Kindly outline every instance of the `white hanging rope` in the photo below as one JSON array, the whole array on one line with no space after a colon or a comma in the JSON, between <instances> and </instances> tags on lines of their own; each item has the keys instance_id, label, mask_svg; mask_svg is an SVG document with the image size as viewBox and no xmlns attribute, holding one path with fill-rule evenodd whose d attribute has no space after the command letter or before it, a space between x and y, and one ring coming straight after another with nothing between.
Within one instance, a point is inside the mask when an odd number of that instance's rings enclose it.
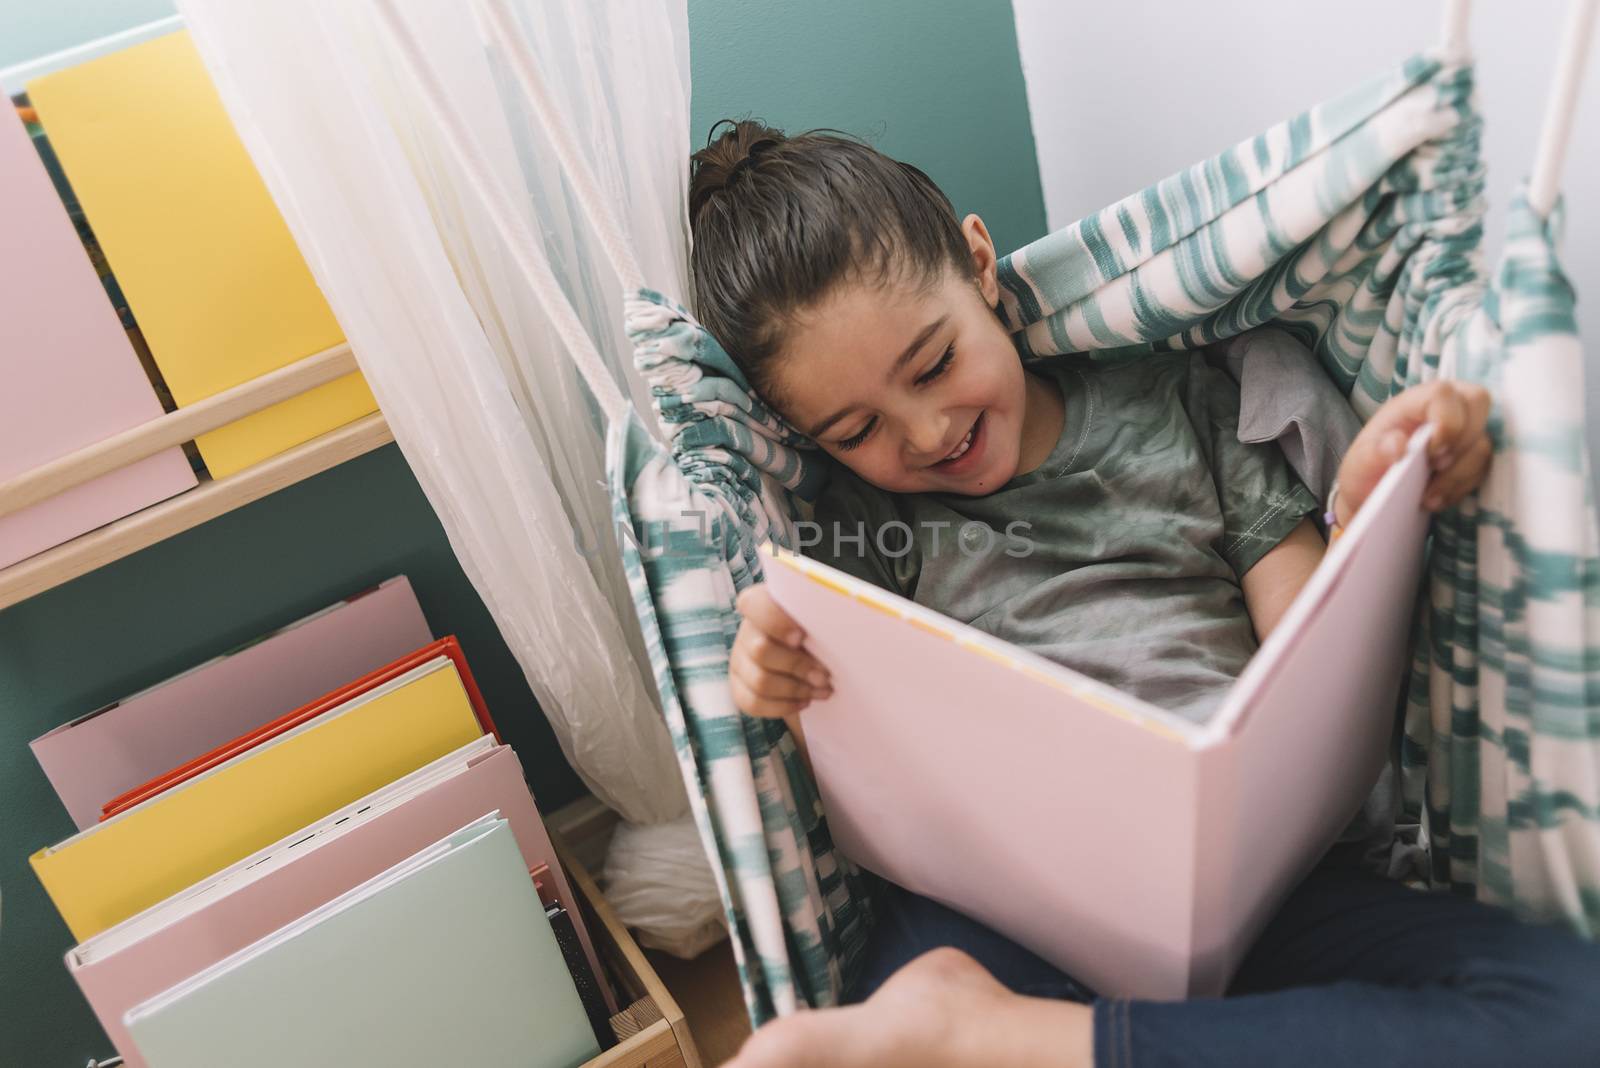
<instances>
[{"instance_id":1,"label":"white hanging rope","mask_svg":"<svg viewBox=\"0 0 1600 1068\"><path fill-rule=\"evenodd\" d=\"M1578 93L1580 89L1597 14L1600 10L1600 0L1575 0L1570 6L1562 40L1562 48L1547 107L1529 187L1529 203L1538 214L1547 217L1555 206L1571 132Z\"/></svg>"},{"instance_id":2,"label":"white hanging rope","mask_svg":"<svg viewBox=\"0 0 1600 1068\"><path fill-rule=\"evenodd\" d=\"M1447 60L1456 63L1465 63L1470 57L1469 24L1471 9L1470 0L1446 0L1443 29L1443 51Z\"/></svg>"},{"instance_id":3,"label":"white hanging rope","mask_svg":"<svg viewBox=\"0 0 1600 1068\"><path fill-rule=\"evenodd\" d=\"M457 156L472 190L488 210L492 224L506 243L524 279L548 315L609 422L625 418L631 407L603 362L593 342L550 269L549 263L515 199L491 171L481 150L455 111L445 106L445 94L423 52L395 6L395 0L377 0L376 9L401 58L415 80L429 112Z\"/></svg>"},{"instance_id":4,"label":"white hanging rope","mask_svg":"<svg viewBox=\"0 0 1600 1068\"><path fill-rule=\"evenodd\" d=\"M643 277L631 244L617 218L600 192L599 183L584 154L575 143L570 127L558 112L536 65L534 57L524 37L516 31L506 0L475 0L474 6L486 23L492 43L503 53L554 150L588 220L593 227L625 290L632 291L643 288Z\"/></svg>"}]
</instances>

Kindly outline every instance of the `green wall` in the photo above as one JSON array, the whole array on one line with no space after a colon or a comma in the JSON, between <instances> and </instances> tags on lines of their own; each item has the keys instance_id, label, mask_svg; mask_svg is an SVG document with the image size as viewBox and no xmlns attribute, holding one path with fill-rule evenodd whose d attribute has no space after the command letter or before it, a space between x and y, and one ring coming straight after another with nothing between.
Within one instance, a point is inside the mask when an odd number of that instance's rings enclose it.
<instances>
[{"instance_id":1,"label":"green wall","mask_svg":"<svg viewBox=\"0 0 1600 1068\"><path fill-rule=\"evenodd\" d=\"M435 634L459 634L498 725L521 756L543 808L557 807L581 791L490 619L456 563L436 519L395 447L389 446L0 613L0 1067L75 1068L111 1049L60 961L71 939L26 865L28 853L70 834L71 826L25 742L57 724L393 574L409 575ZM885 151L921 166L949 193L958 210L983 214L1002 249L1015 247L1043 231L1044 212L1008 0L776 3L690 0L694 143L720 118L754 116L791 130L827 125L865 136ZM0 66L171 13L159 0L65 4L0 0Z\"/></svg>"},{"instance_id":2,"label":"green wall","mask_svg":"<svg viewBox=\"0 0 1600 1068\"><path fill-rule=\"evenodd\" d=\"M713 124L722 118L757 118L788 132L826 126L864 137L882 151L921 167L950 197L958 213L981 214L1002 253L1018 247L1045 232L1045 214L1010 0L809 0L803 4L781 0L689 0L693 84L691 149L702 147Z\"/></svg>"},{"instance_id":3,"label":"green wall","mask_svg":"<svg viewBox=\"0 0 1600 1068\"><path fill-rule=\"evenodd\" d=\"M48 55L168 17L176 13L172 0L0 0L0 69Z\"/></svg>"}]
</instances>

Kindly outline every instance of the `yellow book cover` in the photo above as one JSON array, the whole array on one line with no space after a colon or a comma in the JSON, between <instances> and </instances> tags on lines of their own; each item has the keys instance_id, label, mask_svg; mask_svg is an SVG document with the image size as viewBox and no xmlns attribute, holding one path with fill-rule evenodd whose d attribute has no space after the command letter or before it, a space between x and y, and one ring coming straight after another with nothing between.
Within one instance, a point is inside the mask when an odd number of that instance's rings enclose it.
<instances>
[{"instance_id":1,"label":"yellow book cover","mask_svg":"<svg viewBox=\"0 0 1600 1068\"><path fill-rule=\"evenodd\" d=\"M453 663L443 657L142 804L30 857L31 864L74 936L81 941L165 899L198 881L480 736L483 732Z\"/></svg>"},{"instance_id":2,"label":"yellow book cover","mask_svg":"<svg viewBox=\"0 0 1600 1068\"><path fill-rule=\"evenodd\" d=\"M177 405L187 405L339 343L343 335L235 130L187 32L178 32L36 79L26 89ZM359 374L352 374L200 437L196 442L212 476L219 479L376 410L375 399Z\"/></svg>"}]
</instances>

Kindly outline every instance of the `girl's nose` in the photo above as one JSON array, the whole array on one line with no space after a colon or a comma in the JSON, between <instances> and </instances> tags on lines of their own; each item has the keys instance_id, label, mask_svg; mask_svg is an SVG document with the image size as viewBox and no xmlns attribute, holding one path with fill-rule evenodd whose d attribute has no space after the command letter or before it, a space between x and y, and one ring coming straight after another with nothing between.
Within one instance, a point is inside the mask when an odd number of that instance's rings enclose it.
<instances>
[{"instance_id":1,"label":"girl's nose","mask_svg":"<svg viewBox=\"0 0 1600 1068\"><path fill-rule=\"evenodd\" d=\"M943 414L929 414L919 418L909 424L906 433L906 440L909 450L920 464L931 464L941 460L947 450L950 419Z\"/></svg>"}]
</instances>

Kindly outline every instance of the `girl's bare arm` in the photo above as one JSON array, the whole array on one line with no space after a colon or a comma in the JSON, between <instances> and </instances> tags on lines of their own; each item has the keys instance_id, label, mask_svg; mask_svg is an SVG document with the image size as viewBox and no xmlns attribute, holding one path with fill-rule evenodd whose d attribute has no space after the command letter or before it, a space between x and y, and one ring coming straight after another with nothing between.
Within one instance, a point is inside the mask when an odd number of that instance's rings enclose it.
<instances>
[{"instance_id":1,"label":"girl's bare arm","mask_svg":"<svg viewBox=\"0 0 1600 1068\"><path fill-rule=\"evenodd\" d=\"M1429 463L1434 472L1424 494L1424 508L1434 511L1452 506L1483 482L1493 453L1486 427L1491 399L1484 387L1450 381L1438 381L1411 388L1390 399L1370 418L1341 463L1336 511L1339 523L1348 524L1386 470L1403 454L1410 434L1426 421L1435 427L1429 447ZM1308 518L1245 574L1241 584L1257 637L1262 641L1272 631L1325 553L1324 541Z\"/></svg>"},{"instance_id":2,"label":"girl's bare arm","mask_svg":"<svg viewBox=\"0 0 1600 1068\"><path fill-rule=\"evenodd\" d=\"M1263 641L1275 627L1321 560L1326 547L1320 534L1308 517L1245 573L1241 583L1246 603L1258 640Z\"/></svg>"}]
</instances>

